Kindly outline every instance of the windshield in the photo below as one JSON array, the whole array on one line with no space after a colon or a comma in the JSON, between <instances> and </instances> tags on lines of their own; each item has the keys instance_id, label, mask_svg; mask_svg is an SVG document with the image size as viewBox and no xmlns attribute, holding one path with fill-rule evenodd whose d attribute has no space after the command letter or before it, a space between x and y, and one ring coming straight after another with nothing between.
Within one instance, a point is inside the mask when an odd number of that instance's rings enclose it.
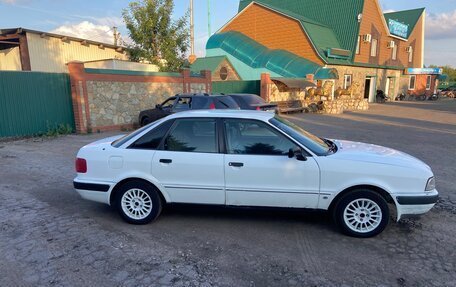
<instances>
[{"instance_id":1,"label":"windshield","mask_svg":"<svg viewBox=\"0 0 456 287\"><path fill-rule=\"evenodd\" d=\"M284 132L303 145L308 148L317 155L326 155L330 152L330 147L323 140L316 136L308 132L296 125L278 116L276 116L268 121Z\"/></svg>"}]
</instances>

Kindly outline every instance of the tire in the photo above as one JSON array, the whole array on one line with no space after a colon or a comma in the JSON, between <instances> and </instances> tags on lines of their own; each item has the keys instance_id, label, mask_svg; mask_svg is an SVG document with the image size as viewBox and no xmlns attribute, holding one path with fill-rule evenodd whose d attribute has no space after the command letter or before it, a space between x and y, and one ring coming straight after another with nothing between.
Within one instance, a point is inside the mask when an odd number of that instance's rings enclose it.
<instances>
[{"instance_id":1,"label":"tire","mask_svg":"<svg viewBox=\"0 0 456 287\"><path fill-rule=\"evenodd\" d=\"M382 232L387 226L389 219L389 209L386 200L379 194L370 190L354 190L343 196L337 203L333 211L334 220L336 224L344 234L355 237L366 238L375 236Z\"/></svg>"},{"instance_id":2,"label":"tire","mask_svg":"<svg viewBox=\"0 0 456 287\"><path fill-rule=\"evenodd\" d=\"M151 123L151 122L150 118L146 116L147 117L143 117L141 121L141 126L144 126L150 123Z\"/></svg>"},{"instance_id":3,"label":"tire","mask_svg":"<svg viewBox=\"0 0 456 287\"><path fill-rule=\"evenodd\" d=\"M162 203L159 195L159 191L152 185L146 182L138 180L134 180L126 183L121 186L116 195L116 209L124 220L129 223L140 225L149 223L154 220L160 215L162 208Z\"/></svg>"}]
</instances>

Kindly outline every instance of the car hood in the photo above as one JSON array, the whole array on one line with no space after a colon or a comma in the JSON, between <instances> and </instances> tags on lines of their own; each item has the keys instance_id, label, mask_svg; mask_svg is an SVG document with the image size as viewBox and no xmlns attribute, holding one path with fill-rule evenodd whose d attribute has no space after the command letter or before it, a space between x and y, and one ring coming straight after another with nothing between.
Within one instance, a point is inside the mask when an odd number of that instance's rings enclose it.
<instances>
[{"instance_id":1,"label":"car hood","mask_svg":"<svg viewBox=\"0 0 456 287\"><path fill-rule=\"evenodd\" d=\"M334 140L338 148L337 152L331 156L336 159L351 160L351 161L368 162L395 166L408 167L422 168L427 170L431 170L429 166L420 160L406 153L393 149L377 145L364 143L341 140Z\"/></svg>"}]
</instances>

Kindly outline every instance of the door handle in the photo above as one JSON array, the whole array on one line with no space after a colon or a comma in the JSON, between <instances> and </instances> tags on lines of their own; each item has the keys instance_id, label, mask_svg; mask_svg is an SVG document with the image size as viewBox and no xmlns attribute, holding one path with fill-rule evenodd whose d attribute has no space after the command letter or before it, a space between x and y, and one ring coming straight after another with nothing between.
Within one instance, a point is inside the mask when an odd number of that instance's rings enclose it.
<instances>
[{"instance_id":1,"label":"door handle","mask_svg":"<svg viewBox=\"0 0 456 287\"><path fill-rule=\"evenodd\" d=\"M160 159L159 162L162 163L168 164L172 163L172 160L170 159Z\"/></svg>"},{"instance_id":2,"label":"door handle","mask_svg":"<svg viewBox=\"0 0 456 287\"><path fill-rule=\"evenodd\" d=\"M237 162L229 162L229 166L236 167L243 167L244 165L243 163Z\"/></svg>"}]
</instances>

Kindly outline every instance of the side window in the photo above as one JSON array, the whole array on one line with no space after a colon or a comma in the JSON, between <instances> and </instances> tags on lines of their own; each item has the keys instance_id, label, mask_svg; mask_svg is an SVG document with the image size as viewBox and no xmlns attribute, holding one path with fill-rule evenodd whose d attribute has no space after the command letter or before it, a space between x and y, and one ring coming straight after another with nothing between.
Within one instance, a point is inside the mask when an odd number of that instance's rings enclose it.
<instances>
[{"instance_id":1,"label":"side window","mask_svg":"<svg viewBox=\"0 0 456 287\"><path fill-rule=\"evenodd\" d=\"M178 99L174 107L174 111L178 112L181 111L189 110L190 108L192 99L189 97L182 97Z\"/></svg>"},{"instance_id":2,"label":"side window","mask_svg":"<svg viewBox=\"0 0 456 287\"><path fill-rule=\"evenodd\" d=\"M144 135L139 139L129 146L129 148L134 149L141 149L154 150L158 149L159 146L163 138L173 123L175 121L171 120L169 120L156 127Z\"/></svg>"},{"instance_id":3,"label":"side window","mask_svg":"<svg viewBox=\"0 0 456 287\"><path fill-rule=\"evenodd\" d=\"M217 153L218 149L216 129L216 121L212 119L180 119L182 120L177 120L169 134L165 140L164 145L164 150L172 151L187 152L212 153Z\"/></svg>"},{"instance_id":4,"label":"side window","mask_svg":"<svg viewBox=\"0 0 456 287\"><path fill-rule=\"evenodd\" d=\"M278 132L274 131L271 127L261 122L245 120L226 120L225 125L227 144L227 152L230 154L264 155L288 155L289 150L297 147L294 143Z\"/></svg>"},{"instance_id":5,"label":"side window","mask_svg":"<svg viewBox=\"0 0 456 287\"><path fill-rule=\"evenodd\" d=\"M174 97L170 98L161 104L161 107L164 109L168 109L172 108L174 103L176 99L177 98Z\"/></svg>"}]
</instances>

